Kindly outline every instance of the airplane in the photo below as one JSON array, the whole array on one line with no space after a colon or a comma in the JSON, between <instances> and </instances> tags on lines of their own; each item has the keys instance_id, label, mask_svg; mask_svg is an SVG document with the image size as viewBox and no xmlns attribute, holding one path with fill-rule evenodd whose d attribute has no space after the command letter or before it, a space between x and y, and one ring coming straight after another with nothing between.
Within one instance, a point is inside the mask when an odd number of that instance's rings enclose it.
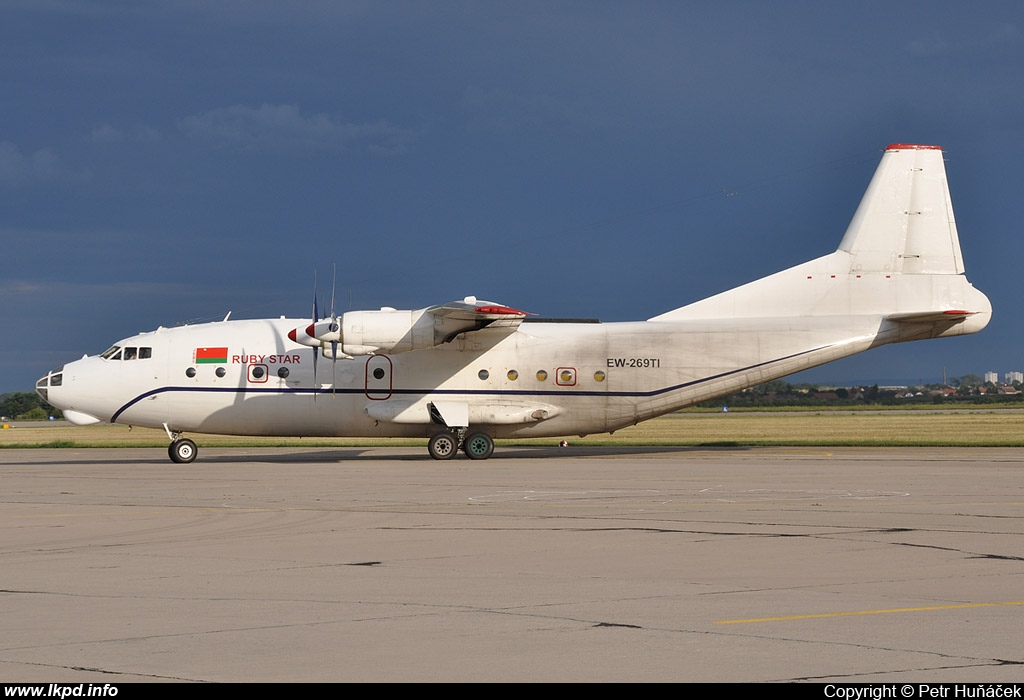
<instances>
[{"instance_id":1,"label":"airplane","mask_svg":"<svg viewBox=\"0 0 1024 700\"><path fill-rule=\"evenodd\" d=\"M607 323L586 319L543 319L506 305L472 298L414 310L362 310L319 316L314 298L312 319L229 320L159 329L120 340L104 353L64 364L37 381L37 392L74 424L108 423L163 428L171 441L167 452L174 463L191 463L198 449L187 433L267 436L427 438L429 456L444 461L463 451L469 459L489 459L496 438L531 438L608 433L702 402L889 343L972 334L986 327L993 311L988 298L967 281L940 146L898 143L889 145L836 251L644 321ZM317 358L332 361L329 370Z\"/></svg>"}]
</instances>

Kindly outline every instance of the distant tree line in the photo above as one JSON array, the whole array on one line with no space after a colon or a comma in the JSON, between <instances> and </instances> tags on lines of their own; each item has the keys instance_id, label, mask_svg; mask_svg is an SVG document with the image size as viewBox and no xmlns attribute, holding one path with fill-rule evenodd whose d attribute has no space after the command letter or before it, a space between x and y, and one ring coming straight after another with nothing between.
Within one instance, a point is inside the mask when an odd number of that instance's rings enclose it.
<instances>
[{"instance_id":1,"label":"distant tree line","mask_svg":"<svg viewBox=\"0 0 1024 700\"><path fill-rule=\"evenodd\" d=\"M966 375L962 378L952 378L948 385L932 384L913 387L891 388L881 388L876 384L869 386L828 388L812 384L792 384L782 380L775 380L749 388L728 396L701 403L700 407L713 408L724 406L735 407L879 405L888 405L964 403L977 404L1006 403L1024 403L1024 395L1019 384L997 386L983 381L978 375ZM1007 388L1014 390L1009 393L1003 393Z\"/></svg>"},{"instance_id":2,"label":"distant tree line","mask_svg":"<svg viewBox=\"0 0 1024 700\"><path fill-rule=\"evenodd\" d=\"M46 420L51 417L62 418L62 413L44 400L36 392L15 392L0 395L0 417L10 420Z\"/></svg>"}]
</instances>

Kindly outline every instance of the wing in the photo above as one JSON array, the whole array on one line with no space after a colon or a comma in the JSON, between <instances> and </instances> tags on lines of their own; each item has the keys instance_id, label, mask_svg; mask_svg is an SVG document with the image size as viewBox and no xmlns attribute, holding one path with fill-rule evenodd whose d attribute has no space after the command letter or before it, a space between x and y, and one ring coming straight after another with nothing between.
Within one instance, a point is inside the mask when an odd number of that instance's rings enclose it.
<instances>
[{"instance_id":1,"label":"wing","mask_svg":"<svg viewBox=\"0 0 1024 700\"><path fill-rule=\"evenodd\" d=\"M479 300L472 296L467 296L462 300L427 308L425 312L434 318L435 333L441 343L448 343L461 333L478 331L487 328L501 328L513 332L529 313L494 302Z\"/></svg>"}]
</instances>

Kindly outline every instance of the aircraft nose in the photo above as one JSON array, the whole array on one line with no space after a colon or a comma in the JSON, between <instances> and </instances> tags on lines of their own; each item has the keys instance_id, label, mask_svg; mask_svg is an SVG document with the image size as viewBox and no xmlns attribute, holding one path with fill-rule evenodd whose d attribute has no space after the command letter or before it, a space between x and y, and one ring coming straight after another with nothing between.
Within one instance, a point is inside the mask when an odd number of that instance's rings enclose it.
<instances>
[{"instance_id":1,"label":"aircraft nose","mask_svg":"<svg viewBox=\"0 0 1024 700\"><path fill-rule=\"evenodd\" d=\"M50 402L49 391L51 387L60 387L63 383L63 366L51 371L36 382L35 390L45 401Z\"/></svg>"}]
</instances>

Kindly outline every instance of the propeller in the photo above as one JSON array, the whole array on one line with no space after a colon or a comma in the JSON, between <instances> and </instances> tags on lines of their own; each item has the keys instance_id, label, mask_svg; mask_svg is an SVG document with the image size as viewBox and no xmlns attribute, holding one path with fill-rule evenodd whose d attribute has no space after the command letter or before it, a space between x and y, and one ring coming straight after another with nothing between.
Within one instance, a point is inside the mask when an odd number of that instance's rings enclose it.
<instances>
[{"instance_id":1,"label":"propeller","mask_svg":"<svg viewBox=\"0 0 1024 700\"><path fill-rule=\"evenodd\" d=\"M318 303L316 270L314 270L314 285L311 323L304 328L294 328L286 336L293 341L311 347L314 353L313 358L313 395L315 400L318 389L318 357L326 342L331 342L332 372L332 394L336 394L336 364L341 336L339 319L335 309L336 265L335 263L332 284L331 309L329 318L320 319Z\"/></svg>"},{"instance_id":2,"label":"propeller","mask_svg":"<svg viewBox=\"0 0 1024 700\"><path fill-rule=\"evenodd\" d=\"M318 357L321 349L317 346L313 346L313 397L315 402L318 389L317 371ZM314 283L312 307L312 320L311 325L316 324L319 319L317 297L317 287L316 270L314 267Z\"/></svg>"},{"instance_id":3,"label":"propeller","mask_svg":"<svg viewBox=\"0 0 1024 700\"><path fill-rule=\"evenodd\" d=\"M338 343L340 327L335 310L336 268L336 262L333 266L332 289L331 302L330 321L328 328L332 351L332 395L336 395L336 370Z\"/></svg>"}]
</instances>

